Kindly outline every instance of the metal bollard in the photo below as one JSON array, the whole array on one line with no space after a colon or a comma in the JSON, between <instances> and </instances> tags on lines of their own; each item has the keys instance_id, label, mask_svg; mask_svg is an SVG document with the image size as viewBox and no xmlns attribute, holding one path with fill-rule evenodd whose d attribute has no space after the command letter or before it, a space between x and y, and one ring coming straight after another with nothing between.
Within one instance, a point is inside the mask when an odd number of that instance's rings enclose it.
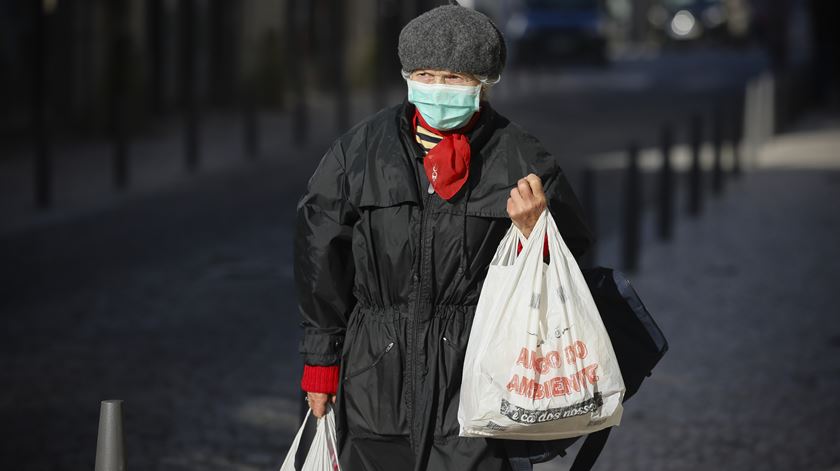
<instances>
[{"instance_id":1,"label":"metal bollard","mask_svg":"<svg viewBox=\"0 0 840 471\"><path fill-rule=\"evenodd\" d=\"M762 89L761 93L762 107L762 114L763 120L761 128L761 139L759 144L763 145L776 134L777 126L777 109L776 96L777 82L775 77L770 73L766 73L762 79Z\"/></svg>"},{"instance_id":2,"label":"metal bollard","mask_svg":"<svg viewBox=\"0 0 840 471\"><path fill-rule=\"evenodd\" d=\"M625 205L623 214L624 220L624 226L622 250L622 266L626 271L631 273L637 271L640 246L640 187L638 161L638 145L634 142L628 146L628 159L624 192L625 196L624 201Z\"/></svg>"},{"instance_id":3,"label":"metal bollard","mask_svg":"<svg viewBox=\"0 0 840 471\"><path fill-rule=\"evenodd\" d=\"M258 115L256 95L255 89L256 79L243 93L244 102L243 111L243 143L246 154L250 160L256 160L259 153L259 138Z\"/></svg>"},{"instance_id":4,"label":"metal bollard","mask_svg":"<svg viewBox=\"0 0 840 471\"><path fill-rule=\"evenodd\" d=\"M163 113L165 105L165 89L166 77L164 72L165 52L168 48L168 37L165 22L167 18L164 6L164 0L148 0L146 8L147 15L146 20L147 29L145 33L149 39L149 90L150 107L154 114L159 115Z\"/></svg>"},{"instance_id":5,"label":"metal bollard","mask_svg":"<svg viewBox=\"0 0 840 471\"><path fill-rule=\"evenodd\" d=\"M590 230L597 242L597 239L597 205L596 176L595 171L592 167L588 166L583 170L582 185L582 197L584 213L588 221ZM592 244L589 250L583 257L583 261L586 266L594 266L597 259L597 243Z\"/></svg>"},{"instance_id":6,"label":"metal bollard","mask_svg":"<svg viewBox=\"0 0 840 471\"><path fill-rule=\"evenodd\" d=\"M737 119L741 117L736 115L736 119L732 119L732 132L731 137L732 159L731 172L734 178L740 178L742 175L741 160L741 145L743 137L742 119Z\"/></svg>"},{"instance_id":7,"label":"metal bollard","mask_svg":"<svg viewBox=\"0 0 840 471\"><path fill-rule=\"evenodd\" d=\"M345 59L346 55L345 20L345 1L334 2L331 12L329 20L332 33L332 45L330 49L333 51L332 59L333 67L333 90L335 97L335 111L337 131L342 134L348 127L349 123L350 106L349 99L350 94L346 75Z\"/></svg>"},{"instance_id":8,"label":"metal bollard","mask_svg":"<svg viewBox=\"0 0 840 471\"><path fill-rule=\"evenodd\" d=\"M699 216L702 211L702 165L701 161L703 126L702 118L699 114L691 117L690 126L690 143L692 156L692 160L689 178L688 205L688 213L693 217Z\"/></svg>"},{"instance_id":9,"label":"metal bollard","mask_svg":"<svg viewBox=\"0 0 840 471\"><path fill-rule=\"evenodd\" d=\"M108 21L113 25L110 54L111 81L110 100L110 108L113 144L112 165L112 175L114 188L119 191L125 189L129 183L129 149L127 132L126 107L127 58L129 54L129 43L130 39L125 30L126 16L126 6L124 2L114 2L109 5L111 17Z\"/></svg>"},{"instance_id":10,"label":"metal bollard","mask_svg":"<svg viewBox=\"0 0 840 471\"><path fill-rule=\"evenodd\" d=\"M747 163L749 163L755 150L757 139L756 124L758 121L758 109L757 80L754 78L748 81L745 88L745 93L743 105L743 113L741 117L741 139L747 159Z\"/></svg>"},{"instance_id":11,"label":"metal bollard","mask_svg":"<svg viewBox=\"0 0 840 471\"><path fill-rule=\"evenodd\" d=\"M723 125L722 121L723 119L721 110L718 106L713 112L712 135L714 158L713 163L712 184L713 194L718 197L723 191L722 153L723 143Z\"/></svg>"},{"instance_id":12,"label":"metal bollard","mask_svg":"<svg viewBox=\"0 0 840 471\"><path fill-rule=\"evenodd\" d=\"M291 126L292 140L296 148L305 145L308 140L309 134L308 110L306 101L305 68L302 63L287 68L290 74L289 79L294 98L294 103L292 107ZM300 0L287 0L286 5L286 30L287 40L286 59L291 64L293 57L300 57L303 61L307 55L310 39L304 29L303 25L308 23L308 3Z\"/></svg>"},{"instance_id":13,"label":"metal bollard","mask_svg":"<svg viewBox=\"0 0 840 471\"><path fill-rule=\"evenodd\" d=\"M673 231L673 205L672 200L674 191L673 184L673 170L671 160L671 152L673 140L673 133L670 125L665 124L662 129L661 141L662 165L660 170L659 189L658 233L661 240L671 240Z\"/></svg>"},{"instance_id":14,"label":"metal bollard","mask_svg":"<svg viewBox=\"0 0 840 471\"><path fill-rule=\"evenodd\" d=\"M382 109L386 104L387 97L385 93L386 85L383 78L386 76L385 65L385 61L387 46L383 38L385 37L384 10L386 7L387 0L375 0L374 31L374 71L372 96L374 112Z\"/></svg>"},{"instance_id":15,"label":"metal bollard","mask_svg":"<svg viewBox=\"0 0 840 471\"><path fill-rule=\"evenodd\" d=\"M196 96L195 65L196 58L195 47L195 21L196 15L195 0L181 0L180 5L181 24L180 59L181 64L180 75L181 96L183 101L185 133L184 139L185 165L188 171L193 172L197 171L199 166L199 115Z\"/></svg>"},{"instance_id":16,"label":"metal bollard","mask_svg":"<svg viewBox=\"0 0 840 471\"><path fill-rule=\"evenodd\" d=\"M35 151L33 182L35 192L34 197L36 207L41 210L50 209L53 204L53 181L51 136L47 118L46 108L48 100L47 93L48 41L48 19L42 2L32 1L30 5L32 9L34 27L32 47L34 83L32 89L32 129Z\"/></svg>"},{"instance_id":17,"label":"metal bollard","mask_svg":"<svg viewBox=\"0 0 840 471\"><path fill-rule=\"evenodd\" d=\"M118 117L114 123L115 129L113 157L113 180L114 188L118 190L123 190L128 187L130 178L129 168L129 159L128 142L125 129L125 125L122 118ZM118 114L122 114L120 111Z\"/></svg>"},{"instance_id":18,"label":"metal bollard","mask_svg":"<svg viewBox=\"0 0 840 471\"><path fill-rule=\"evenodd\" d=\"M123 429L123 421L122 400L106 400L101 402L95 465L95 471L122 471L126 470L125 457L125 445Z\"/></svg>"}]
</instances>

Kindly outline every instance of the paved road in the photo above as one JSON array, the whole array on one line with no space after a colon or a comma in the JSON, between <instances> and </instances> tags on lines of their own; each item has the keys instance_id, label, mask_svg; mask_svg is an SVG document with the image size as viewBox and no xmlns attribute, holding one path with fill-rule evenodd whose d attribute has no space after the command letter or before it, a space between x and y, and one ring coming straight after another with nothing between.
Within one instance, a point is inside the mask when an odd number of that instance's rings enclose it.
<instances>
[{"instance_id":1,"label":"paved road","mask_svg":"<svg viewBox=\"0 0 840 471\"><path fill-rule=\"evenodd\" d=\"M177 189L129 198L110 208L75 212L60 222L39 225L0 238L0 347L4 386L0 392L0 468L30 470L92 469L99 400L113 398L125 399L127 445L130 469L159 470L241 470L274 469L291 439L300 403L296 394L300 368L296 349L295 302L291 287L291 228L294 204L321 151L314 148L291 152L252 168L205 176L179 185ZM569 153L569 169L578 168L588 152L614 149L643 128L649 130L672 112L673 97L682 97L698 106L736 86L737 77L694 94L682 88L696 72L693 62L666 56L660 60L621 64L604 72L572 71L535 85L531 97L500 91L499 108L543 139L552 151ZM705 60L706 65L732 62L727 55ZM642 77L643 88L634 88L627 77ZM745 75L759 62L747 60L741 66ZM665 80L680 70L687 82ZM659 88L662 82L681 85Z\"/></svg>"}]
</instances>

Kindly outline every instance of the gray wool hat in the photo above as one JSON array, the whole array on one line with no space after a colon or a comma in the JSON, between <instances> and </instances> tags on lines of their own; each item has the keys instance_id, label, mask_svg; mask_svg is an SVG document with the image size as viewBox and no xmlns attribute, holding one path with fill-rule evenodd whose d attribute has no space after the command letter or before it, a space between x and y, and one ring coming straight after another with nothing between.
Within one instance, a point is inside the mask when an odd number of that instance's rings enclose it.
<instances>
[{"instance_id":1,"label":"gray wool hat","mask_svg":"<svg viewBox=\"0 0 840 471\"><path fill-rule=\"evenodd\" d=\"M398 52L403 71L410 72L419 69L442 69L495 78L500 76L506 60L506 49L502 34L489 18L480 12L457 5L444 5L425 12L408 23L402 30L399 37Z\"/></svg>"}]
</instances>

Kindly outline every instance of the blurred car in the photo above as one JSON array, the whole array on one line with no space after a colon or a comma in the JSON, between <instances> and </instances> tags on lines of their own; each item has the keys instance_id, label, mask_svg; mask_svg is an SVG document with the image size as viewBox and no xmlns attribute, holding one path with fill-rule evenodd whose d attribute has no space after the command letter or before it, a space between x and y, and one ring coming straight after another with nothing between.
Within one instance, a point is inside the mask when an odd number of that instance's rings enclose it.
<instances>
[{"instance_id":1,"label":"blurred car","mask_svg":"<svg viewBox=\"0 0 840 471\"><path fill-rule=\"evenodd\" d=\"M528 66L575 62L583 62L603 65L607 63L607 45L605 29L606 14L599 0L521 0L511 7L509 18L502 22L510 50L510 58L515 64Z\"/></svg>"},{"instance_id":2,"label":"blurred car","mask_svg":"<svg viewBox=\"0 0 840 471\"><path fill-rule=\"evenodd\" d=\"M728 19L727 9L721 0L660 0L648 11L648 19L655 31L668 40L677 41L682 41L717 38L725 38L728 33L727 23Z\"/></svg>"}]
</instances>

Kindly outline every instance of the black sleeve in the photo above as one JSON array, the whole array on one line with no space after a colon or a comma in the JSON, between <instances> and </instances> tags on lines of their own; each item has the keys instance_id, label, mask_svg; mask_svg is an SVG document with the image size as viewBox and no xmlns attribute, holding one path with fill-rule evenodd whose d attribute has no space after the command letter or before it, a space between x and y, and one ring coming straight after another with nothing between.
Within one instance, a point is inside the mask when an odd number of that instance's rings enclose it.
<instances>
[{"instance_id":1,"label":"black sleeve","mask_svg":"<svg viewBox=\"0 0 840 471\"><path fill-rule=\"evenodd\" d=\"M352 226L358 218L357 212L347 198L348 186L344 165L344 156L339 143L335 143L325 155L308 183L306 192L297 205L297 219L294 242L294 273L300 313L302 317L303 336L299 349L305 364L322 366L339 364L347 319L356 302L353 292L354 268L351 245L352 241Z\"/></svg>"},{"instance_id":2,"label":"black sleeve","mask_svg":"<svg viewBox=\"0 0 840 471\"><path fill-rule=\"evenodd\" d=\"M587 224L580 204L563 172L559 166L555 166L543 179L543 185L549 209L567 246L577 260L590 248L593 242L593 236Z\"/></svg>"},{"instance_id":3,"label":"black sleeve","mask_svg":"<svg viewBox=\"0 0 840 471\"><path fill-rule=\"evenodd\" d=\"M579 261L581 256L590 248L593 242L593 236L586 222L583 210L562 169L558 158L547 151L540 141L529 133L522 131L518 143L518 150L521 154L530 156L531 163L529 170L541 178L549 210L557 225L563 239L575 258Z\"/></svg>"}]
</instances>

